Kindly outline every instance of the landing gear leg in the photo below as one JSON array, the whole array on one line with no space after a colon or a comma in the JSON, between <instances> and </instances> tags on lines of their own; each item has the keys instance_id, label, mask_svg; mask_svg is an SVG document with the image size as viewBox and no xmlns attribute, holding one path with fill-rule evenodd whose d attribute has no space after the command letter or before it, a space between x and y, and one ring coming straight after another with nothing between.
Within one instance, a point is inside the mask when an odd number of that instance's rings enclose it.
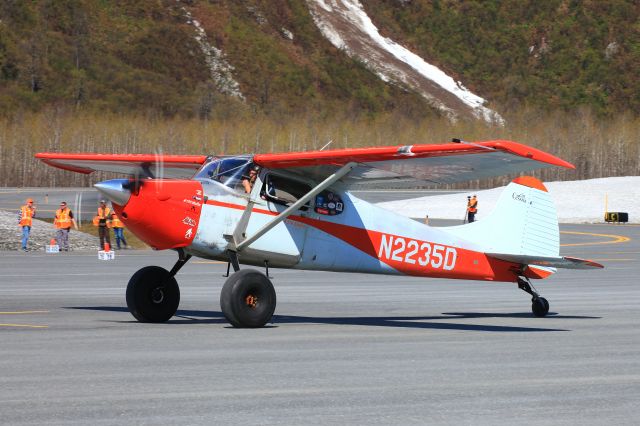
<instances>
[{"instance_id":1,"label":"landing gear leg","mask_svg":"<svg viewBox=\"0 0 640 426\"><path fill-rule=\"evenodd\" d=\"M182 248L178 248L180 249L177 249L179 257L178 260L169 273L169 277L174 277L181 268L189 261L192 256L193 255L187 254L186 255L184 251Z\"/></svg>"},{"instance_id":2,"label":"landing gear leg","mask_svg":"<svg viewBox=\"0 0 640 426\"><path fill-rule=\"evenodd\" d=\"M539 295L532 287L528 279L520 277L518 277L517 282L520 289L526 292L532 296L532 310L533 314L537 317L543 317L547 315L549 311L549 304L547 300Z\"/></svg>"}]
</instances>

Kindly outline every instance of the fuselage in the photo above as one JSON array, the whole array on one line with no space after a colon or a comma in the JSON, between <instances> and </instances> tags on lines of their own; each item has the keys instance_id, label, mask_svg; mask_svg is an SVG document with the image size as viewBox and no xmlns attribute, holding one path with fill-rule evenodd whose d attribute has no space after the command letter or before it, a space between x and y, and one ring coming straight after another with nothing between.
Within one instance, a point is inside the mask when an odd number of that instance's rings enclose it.
<instances>
[{"instance_id":1,"label":"fuselage","mask_svg":"<svg viewBox=\"0 0 640 426\"><path fill-rule=\"evenodd\" d=\"M486 256L479 245L447 232L445 228L434 228L368 203L336 185L325 190L251 244L237 253L240 264L301 269L384 274L404 274L418 276L482 280L515 281L517 265ZM124 206L114 203L115 210L130 230L156 249L182 248L186 253L209 259L228 261L228 251L281 214L302 193L313 187L314 182L288 176L281 171L262 169L249 194L241 190L240 177L220 179L205 168L191 180L145 180Z\"/></svg>"},{"instance_id":2,"label":"fuselage","mask_svg":"<svg viewBox=\"0 0 640 426\"><path fill-rule=\"evenodd\" d=\"M406 274L420 276L511 281L513 274L508 263L487 258L476 245L448 234L445 230L431 227L381 208L357 198L347 191L332 188L330 192L343 204L339 214L324 214L322 208L310 206L290 216L238 255L242 263L263 265L266 260L270 266L301 269L386 274ZM198 230L192 243L187 250L199 256L227 261L228 236L232 235L249 201L245 196L230 194L213 183L202 182L207 201L203 204ZM258 197L251 199L254 203L245 234L250 236L287 207Z\"/></svg>"}]
</instances>

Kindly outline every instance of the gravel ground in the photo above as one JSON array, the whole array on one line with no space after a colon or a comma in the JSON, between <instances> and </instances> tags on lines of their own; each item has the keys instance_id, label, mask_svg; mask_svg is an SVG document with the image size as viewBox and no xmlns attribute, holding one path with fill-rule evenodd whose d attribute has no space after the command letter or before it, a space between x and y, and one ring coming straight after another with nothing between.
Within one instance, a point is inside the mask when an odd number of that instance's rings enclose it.
<instances>
[{"instance_id":1,"label":"gravel ground","mask_svg":"<svg viewBox=\"0 0 640 426\"><path fill-rule=\"evenodd\" d=\"M0 251L18 251L21 247L22 229L18 225L17 212L0 211ZM28 246L30 250L44 251L45 247L56 234L56 230L53 224L35 219L34 218ZM69 241L71 250L97 250L99 241L97 235L93 235L77 231L72 229L69 235Z\"/></svg>"}]
</instances>

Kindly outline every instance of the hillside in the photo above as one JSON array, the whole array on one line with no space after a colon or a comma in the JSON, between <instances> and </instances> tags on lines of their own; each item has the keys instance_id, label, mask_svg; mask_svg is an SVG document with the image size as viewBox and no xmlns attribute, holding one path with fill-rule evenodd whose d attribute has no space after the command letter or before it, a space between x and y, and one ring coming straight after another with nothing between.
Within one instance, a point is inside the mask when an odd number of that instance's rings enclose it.
<instances>
[{"instance_id":1,"label":"hillside","mask_svg":"<svg viewBox=\"0 0 640 426\"><path fill-rule=\"evenodd\" d=\"M7 114L21 109L38 110L50 105L64 105L87 111L136 112L206 118L224 117L245 110L280 116L310 112L325 114L334 111L364 113L398 110L410 116L430 114L430 109L419 96L383 82L357 61L351 59L324 39L314 24L304 1L227 1L205 2L165 0L121 0L105 2L98 0L60 0L28 2L14 1L0 3L0 113Z\"/></svg>"},{"instance_id":2,"label":"hillside","mask_svg":"<svg viewBox=\"0 0 640 426\"><path fill-rule=\"evenodd\" d=\"M59 106L89 112L141 113L147 115L222 118L241 113L261 113L278 118L307 114L360 116L392 112L415 118L442 114L407 85L381 78L366 59L353 58L324 37L309 9L327 3L320 0L219 0L215 1L173 0L90 0L22 1L12 0L0 2L0 114L7 116L18 111L36 111ZM361 4L384 36L390 37L445 71L484 98L501 114L525 105L548 110L587 107L602 115L628 111L640 114L640 24L640 3L631 0L571 2L563 0L533 1L452 1L370 0Z\"/></svg>"},{"instance_id":3,"label":"hillside","mask_svg":"<svg viewBox=\"0 0 640 426\"><path fill-rule=\"evenodd\" d=\"M501 112L528 105L546 110L588 108L602 115L631 111L635 115L640 114L640 29L640 2L632 0L582 1L560 0L472 0L460 1L438 0L417 1L407 0L367 0L367 12L387 35L401 41L423 57L439 66L499 106Z\"/></svg>"},{"instance_id":4,"label":"hillside","mask_svg":"<svg viewBox=\"0 0 640 426\"><path fill-rule=\"evenodd\" d=\"M466 140L511 139L552 153L577 165L575 170L546 170L536 175L546 180L583 179L609 176L640 175L640 11L640 3L632 0L578 1L331 0L10 0L0 1L0 186L85 186L109 176L98 174L86 176L47 168L33 158L38 151L224 154L318 149L330 141L332 148L445 142L456 136ZM470 182L475 186L489 186L505 182Z\"/></svg>"}]
</instances>

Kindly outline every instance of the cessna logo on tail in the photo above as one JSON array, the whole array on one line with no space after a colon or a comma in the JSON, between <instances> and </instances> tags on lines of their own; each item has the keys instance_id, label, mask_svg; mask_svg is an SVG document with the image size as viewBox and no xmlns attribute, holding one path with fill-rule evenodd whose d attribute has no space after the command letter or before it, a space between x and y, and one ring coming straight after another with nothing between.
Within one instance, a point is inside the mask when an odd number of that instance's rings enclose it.
<instances>
[{"instance_id":1,"label":"cessna logo on tail","mask_svg":"<svg viewBox=\"0 0 640 426\"><path fill-rule=\"evenodd\" d=\"M515 192L513 193L512 194L512 198L517 201L519 201L526 204L527 202L526 197L527 196L523 193L516 194Z\"/></svg>"}]
</instances>

